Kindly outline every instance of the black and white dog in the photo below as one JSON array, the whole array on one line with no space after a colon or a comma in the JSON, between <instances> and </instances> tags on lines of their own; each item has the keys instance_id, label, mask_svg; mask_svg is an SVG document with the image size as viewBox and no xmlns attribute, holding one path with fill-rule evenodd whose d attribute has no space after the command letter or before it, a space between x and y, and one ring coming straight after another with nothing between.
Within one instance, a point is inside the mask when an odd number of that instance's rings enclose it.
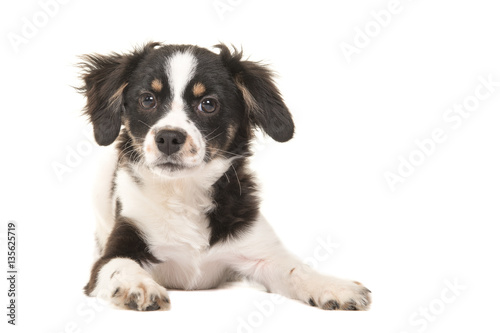
<instances>
[{"instance_id":1,"label":"black and white dog","mask_svg":"<svg viewBox=\"0 0 500 333\"><path fill-rule=\"evenodd\" d=\"M191 290L214 288L222 283L245 277L263 285L270 291L328 310L367 310L370 304L370 291L358 282L323 275L309 268L284 248L268 223L259 211L259 200L253 176L246 166L255 127L259 128L276 141L283 142L290 140L295 132L293 120L273 80L271 71L258 63L242 59L242 53L222 45L216 45L217 53L196 46L150 43L127 54L87 55L82 63L84 84L80 89L87 98L85 113L93 124L95 139L100 146L115 143L116 151L100 172L101 177L95 197L98 223L96 236L98 256L85 289L86 294L104 299L121 308L145 311L170 309L170 302L166 288Z\"/></svg>"}]
</instances>

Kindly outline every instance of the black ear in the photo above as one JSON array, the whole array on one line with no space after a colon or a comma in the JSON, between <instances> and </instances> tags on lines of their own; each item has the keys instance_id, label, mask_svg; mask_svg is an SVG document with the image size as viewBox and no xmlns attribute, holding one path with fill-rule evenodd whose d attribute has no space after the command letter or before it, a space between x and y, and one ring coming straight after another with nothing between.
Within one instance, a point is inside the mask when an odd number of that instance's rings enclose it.
<instances>
[{"instance_id":1,"label":"black ear","mask_svg":"<svg viewBox=\"0 0 500 333\"><path fill-rule=\"evenodd\" d=\"M120 54L114 53L107 55L92 54L83 56L83 62L79 64L82 69L81 77L85 84L77 89L86 96L87 102L84 112L88 117L93 126L95 139L98 144L104 146L109 145L115 141L119 134L121 126L121 116L123 104L123 93L128 84L128 80L131 74L139 62L145 54L160 44L158 43L150 43L128 54Z\"/></svg>"},{"instance_id":2,"label":"black ear","mask_svg":"<svg viewBox=\"0 0 500 333\"><path fill-rule=\"evenodd\" d=\"M236 84L243 96L248 114L254 125L264 130L272 138L279 142L285 142L291 139L294 133L294 125L292 117L282 98L281 94L273 81L273 76L271 71L264 66L258 63L246 60L242 60L242 52L231 52L227 46L220 44L215 46L220 49L220 55L222 60L232 73Z\"/></svg>"}]
</instances>

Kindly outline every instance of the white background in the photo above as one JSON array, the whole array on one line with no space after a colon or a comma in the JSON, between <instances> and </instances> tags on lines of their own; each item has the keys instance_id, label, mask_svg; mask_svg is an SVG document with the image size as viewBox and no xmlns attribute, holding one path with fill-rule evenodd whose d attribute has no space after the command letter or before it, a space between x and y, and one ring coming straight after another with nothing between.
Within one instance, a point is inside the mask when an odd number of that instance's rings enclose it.
<instances>
[{"instance_id":1,"label":"white background","mask_svg":"<svg viewBox=\"0 0 500 333\"><path fill-rule=\"evenodd\" d=\"M500 187L499 128L500 86L492 87L487 98L475 99L476 88L484 95L489 91L481 85L480 77L500 83L499 9L493 0L456 1L400 0L397 12L381 26L372 15L390 7L390 0L364 1L267 1L261 0L147 1L67 1L45 15L40 1L2 1L0 19L2 27L1 96L0 210L1 266L6 273L6 225L9 220L18 222L18 326L6 325L7 285L3 277L0 291L1 325L13 332L120 332L157 330L171 332L282 332L290 331L359 332L470 332L498 330L499 260L500 247L498 237ZM220 42L242 46L251 60L265 60L279 75L277 81L296 122L296 137L284 145L260 139L253 165L263 186L263 211L287 247L323 272L364 282L373 292L373 306L369 312L326 312L290 300L273 303L273 296L250 287L198 292L171 291L171 312L141 313L109 309L84 296L81 289L87 281L93 253L93 216L89 190L101 149L87 139L88 125L80 113L85 100L70 87L78 84L77 55L94 52L124 52L149 40L210 46ZM468 101L475 109L459 123L444 120L447 110ZM425 155L414 141L428 142L435 128L447 137ZM398 174L398 166L405 175L392 192L384 173ZM68 157L74 164L59 179L53 165L67 164ZM400 158L421 163L411 171L400 166ZM358 45L357 52L346 58L340 45ZM214 6L221 3L229 7L221 14ZM29 22L40 25L30 37ZM26 38L15 47L8 38ZM327 242L336 244L327 252L320 244ZM359 30L372 29L364 40ZM70 151L85 152L79 160Z\"/></svg>"}]
</instances>

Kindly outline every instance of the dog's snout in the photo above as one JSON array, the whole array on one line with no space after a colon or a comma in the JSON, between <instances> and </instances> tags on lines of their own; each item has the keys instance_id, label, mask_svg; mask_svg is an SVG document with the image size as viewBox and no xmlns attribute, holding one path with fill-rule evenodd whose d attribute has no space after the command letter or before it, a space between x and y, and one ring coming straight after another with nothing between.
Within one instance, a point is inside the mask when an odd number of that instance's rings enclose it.
<instances>
[{"instance_id":1,"label":"dog's snout","mask_svg":"<svg viewBox=\"0 0 500 333\"><path fill-rule=\"evenodd\" d=\"M178 130L163 130L158 132L155 137L155 141L159 150L168 156L173 154L180 150L186 140L186 134Z\"/></svg>"}]
</instances>

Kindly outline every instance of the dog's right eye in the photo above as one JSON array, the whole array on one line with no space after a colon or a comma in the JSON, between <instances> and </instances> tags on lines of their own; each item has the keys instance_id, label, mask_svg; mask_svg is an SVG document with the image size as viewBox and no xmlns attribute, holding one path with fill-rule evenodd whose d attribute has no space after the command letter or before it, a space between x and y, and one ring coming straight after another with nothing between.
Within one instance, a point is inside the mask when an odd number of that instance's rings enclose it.
<instances>
[{"instance_id":1,"label":"dog's right eye","mask_svg":"<svg viewBox=\"0 0 500 333\"><path fill-rule=\"evenodd\" d=\"M156 99L151 93L145 93L140 96L139 101L141 108L147 111L155 108L157 104Z\"/></svg>"}]
</instances>

